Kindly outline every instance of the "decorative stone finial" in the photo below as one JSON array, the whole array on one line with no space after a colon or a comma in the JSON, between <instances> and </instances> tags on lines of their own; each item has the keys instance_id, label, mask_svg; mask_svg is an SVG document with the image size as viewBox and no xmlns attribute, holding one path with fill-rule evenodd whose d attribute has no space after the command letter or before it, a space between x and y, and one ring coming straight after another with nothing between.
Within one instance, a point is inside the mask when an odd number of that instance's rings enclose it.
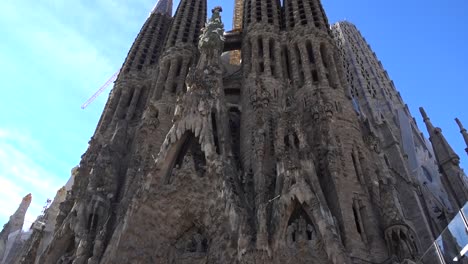
<instances>
[{"instance_id":1,"label":"decorative stone finial","mask_svg":"<svg viewBox=\"0 0 468 264\"><path fill-rule=\"evenodd\" d=\"M461 122L458 118L455 118L455 120L458 125L460 129L460 133L461 133L467 146L467 148L465 148L465 150L468 154L468 133L467 131L463 126Z\"/></svg>"},{"instance_id":2,"label":"decorative stone finial","mask_svg":"<svg viewBox=\"0 0 468 264\"><path fill-rule=\"evenodd\" d=\"M462 123L461 122L458 118L455 118L455 120L459 127L462 133L467 131L466 130L465 128L464 128Z\"/></svg>"},{"instance_id":3,"label":"decorative stone finial","mask_svg":"<svg viewBox=\"0 0 468 264\"><path fill-rule=\"evenodd\" d=\"M199 64L202 65L211 61L211 64L213 64L213 60L217 60L221 54L223 50L225 38L224 37L224 25L221 19L220 12L222 12L222 7L218 6L212 9L212 16L205 25L199 38L198 46L202 54Z\"/></svg>"},{"instance_id":4,"label":"decorative stone finial","mask_svg":"<svg viewBox=\"0 0 468 264\"><path fill-rule=\"evenodd\" d=\"M423 107L420 107L419 109L425 123L427 120L430 120L425 111Z\"/></svg>"},{"instance_id":5,"label":"decorative stone finial","mask_svg":"<svg viewBox=\"0 0 468 264\"><path fill-rule=\"evenodd\" d=\"M419 109L421 114L423 118L424 123L425 123L429 134L431 135L433 132L441 132L441 129L439 128L437 128L437 131L435 129L430 120L430 119L425 111L423 107L420 107Z\"/></svg>"},{"instance_id":6,"label":"decorative stone finial","mask_svg":"<svg viewBox=\"0 0 468 264\"><path fill-rule=\"evenodd\" d=\"M23 199L24 202L30 202L32 199L32 194L30 193L26 195Z\"/></svg>"}]
</instances>

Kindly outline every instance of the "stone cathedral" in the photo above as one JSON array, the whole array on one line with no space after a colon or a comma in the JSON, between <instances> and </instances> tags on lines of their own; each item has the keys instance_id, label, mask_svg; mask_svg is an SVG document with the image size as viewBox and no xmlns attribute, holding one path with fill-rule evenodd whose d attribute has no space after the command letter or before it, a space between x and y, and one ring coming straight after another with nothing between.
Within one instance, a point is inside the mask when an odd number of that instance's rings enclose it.
<instances>
[{"instance_id":1,"label":"stone cathedral","mask_svg":"<svg viewBox=\"0 0 468 264\"><path fill-rule=\"evenodd\" d=\"M53 214L54 224L36 228L24 245L15 263L109 264L118 263L274 263L373 264L416 263L424 252L468 199L465 177L457 156L445 139L440 128L434 127L426 113L421 109L431 142L424 138L386 71L356 27L347 21L330 26L320 0L236 0L232 30L224 31L221 6L207 12L207 0L181 0L176 12L172 16L172 0L159 0L139 33L126 58L93 136L79 166L73 171L74 183L55 211L46 212L46 218ZM467 143L468 134L459 122Z\"/></svg>"}]
</instances>

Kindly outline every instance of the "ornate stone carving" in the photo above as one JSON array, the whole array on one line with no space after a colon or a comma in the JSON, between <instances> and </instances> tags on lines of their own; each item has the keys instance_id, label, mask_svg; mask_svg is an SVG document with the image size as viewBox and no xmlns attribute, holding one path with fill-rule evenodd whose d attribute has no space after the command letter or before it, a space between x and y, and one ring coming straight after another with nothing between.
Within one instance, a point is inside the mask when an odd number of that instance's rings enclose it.
<instances>
[{"instance_id":1,"label":"ornate stone carving","mask_svg":"<svg viewBox=\"0 0 468 264\"><path fill-rule=\"evenodd\" d=\"M366 144L368 148L377 153L379 153L381 152L380 141L373 133L370 134L364 137L364 141Z\"/></svg>"}]
</instances>

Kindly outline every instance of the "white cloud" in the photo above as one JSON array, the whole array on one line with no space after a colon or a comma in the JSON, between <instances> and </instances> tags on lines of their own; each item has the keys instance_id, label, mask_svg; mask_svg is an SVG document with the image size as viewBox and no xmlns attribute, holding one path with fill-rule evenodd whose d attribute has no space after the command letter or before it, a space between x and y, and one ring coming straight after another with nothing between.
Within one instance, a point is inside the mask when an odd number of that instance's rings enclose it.
<instances>
[{"instance_id":1,"label":"white cloud","mask_svg":"<svg viewBox=\"0 0 468 264\"><path fill-rule=\"evenodd\" d=\"M47 168L42 165L40 160L44 155L48 155L40 145L26 134L10 129L0 128L0 184L1 188L0 195L0 225L8 221L8 217L14 213L18 207L23 197L28 193L32 193L33 199L30 207L27 213L25 223L25 228L29 227L30 223L39 215L47 198L53 198L58 188L64 185L67 175L55 175L51 168Z\"/></svg>"},{"instance_id":2,"label":"white cloud","mask_svg":"<svg viewBox=\"0 0 468 264\"><path fill-rule=\"evenodd\" d=\"M111 62L111 59L102 52L104 37L94 39L86 34L93 25L89 25L89 21L95 21L96 12L90 12L85 6L78 4L69 5L68 7L49 1L42 5L35 6L23 1L1 1L0 6L0 24L7 33L8 40L17 42L15 50L8 52L13 54L18 53L17 58L24 62L28 62L28 69L35 69L47 76L55 75L54 78L68 80L82 89L71 91L86 96L93 93L102 83L120 67ZM57 92L66 93L66 88L57 86ZM67 13L73 17L73 21L68 21Z\"/></svg>"}]
</instances>

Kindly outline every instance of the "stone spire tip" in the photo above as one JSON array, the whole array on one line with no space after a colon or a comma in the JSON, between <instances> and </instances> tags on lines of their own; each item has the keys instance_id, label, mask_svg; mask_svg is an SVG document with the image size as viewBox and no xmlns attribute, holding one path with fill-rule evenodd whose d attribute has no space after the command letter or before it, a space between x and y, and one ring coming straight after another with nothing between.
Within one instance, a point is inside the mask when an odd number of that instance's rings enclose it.
<instances>
[{"instance_id":1,"label":"stone spire tip","mask_svg":"<svg viewBox=\"0 0 468 264\"><path fill-rule=\"evenodd\" d=\"M26 195L23 199L23 201L28 201L29 203L32 199L32 194L30 193Z\"/></svg>"},{"instance_id":2,"label":"stone spire tip","mask_svg":"<svg viewBox=\"0 0 468 264\"><path fill-rule=\"evenodd\" d=\"M467 130L463 127L463 125L459 119L457 118L455 118L455 120L459 127L461 131Z\"/></svg>"},{"instance_id":3,"label":"stone spire tip","mask_svg":"<svg viewBox=\"0 0 468 264\"><path fill-rule=\"evenodd\" d=\"M468 132L463 126L463 125L459 119L457 118L455 118L455 120L458 125L460 129L460 133L461 133L467 146L467 148L465 150L468 154Z\"/></svg>"},{"instance_id":4,"label":"stone spire tip","mask_svg":"<svg viewBox=\"0 0 468 264\"><path fill-rule=\"evenodd\" d=\"M429 117L428 117L426 112L425 111L423 107L420 107L419 110L424 120L425 123L427 119L428 121L429 119Z\"/></svg>"},{"instance_id":5,"label":"stone spire tip","mask_svg":"<svg viewBox=\"0 0 468 264\"><path fill-rule=\"evenodd\" d=\"M164 14L170 16L172 16L172 14L173 0L159 0L153 9L153 10L151 13L151 14L158 13Z\"/></svg>"}]
</instances>

